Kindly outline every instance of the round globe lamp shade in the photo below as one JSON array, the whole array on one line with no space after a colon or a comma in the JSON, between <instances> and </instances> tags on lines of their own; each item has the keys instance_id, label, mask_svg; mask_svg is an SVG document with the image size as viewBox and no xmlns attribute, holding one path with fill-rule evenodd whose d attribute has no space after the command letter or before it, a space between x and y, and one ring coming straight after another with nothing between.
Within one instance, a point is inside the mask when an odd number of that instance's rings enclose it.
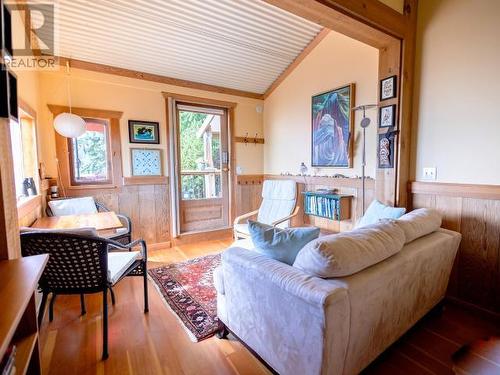
<instances>
[{"instance_id":1,"label":"round globe lamp shade","mask_svg":"<svg viewBox=\"0 0 500 375\"><path fill-rule=\"evenodd\" d=\"M85 133L86 129L86 125L84 119L74 114L68 113L61 113L54 118L54 127L57 132L61 135L68 138L77 138Z\"/></svg>"}]
</instances>

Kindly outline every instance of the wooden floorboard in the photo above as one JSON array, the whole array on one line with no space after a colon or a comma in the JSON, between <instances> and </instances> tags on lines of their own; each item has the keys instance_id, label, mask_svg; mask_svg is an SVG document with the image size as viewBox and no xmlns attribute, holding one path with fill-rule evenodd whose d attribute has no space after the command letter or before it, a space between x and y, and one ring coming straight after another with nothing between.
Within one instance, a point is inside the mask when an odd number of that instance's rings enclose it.
<instances>
[{"instance_id":1,"label":"wooden floorboard","mask_svg":"<svg viewBox=\"0 0 500 375\"><path fill-rule=\"evenodd\" d=\"M150 311L147 315L143 313L142 279L138 278L125 278L115 288L117 303L109 309L109 342L110 358L104 362L100 360L102 347L101 330L101 295L86 296L87 314L83 317L79 316L80 308L78 296L58 296L55 306L54 322L48 323L47 313L41 328L41 351L43 375L99 374L116 375L131 374L202 374L252 375L269 374L268 370L237 340L220 340L214 337L198 343L192 343L172 312L168 310L153 286L149 285ZM363 374L430 374L447 375L453 373L451 355L464 345L478 339L494 335L500 335L500 327L455 305L446 305L442 314L429 314L365 370ZM225 239L195 243L149 252L150 267L189 259L222 251L233 241L229 237ZM478 366L485 365L478 356Z\"/></svg>"}]
</instances>

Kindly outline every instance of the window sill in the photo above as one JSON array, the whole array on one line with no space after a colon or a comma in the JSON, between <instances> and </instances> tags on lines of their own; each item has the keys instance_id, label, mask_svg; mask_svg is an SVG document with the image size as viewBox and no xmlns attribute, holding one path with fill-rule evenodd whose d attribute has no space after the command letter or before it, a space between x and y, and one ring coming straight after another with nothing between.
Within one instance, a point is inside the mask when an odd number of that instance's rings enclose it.
<instances>
[{"instance_id":1,"label":"window sill","mask_svg":"<svg viewBox=\"0 0 500 375\"><path fill-rule=\"evenodd\" d=\"M116 189L119 187L113 184L89 184L87 185L75 185L67 187L65 187L65 189L70 190L87 190L106 189Z\"/></svg>"},{"instance_id":2,"label":"window sill","mask_svg":"<svg viewBox=\"0 0 500 375\"><path fill-rule=\"evenodd\" d=\"M33 212L38 208L42 206L42 196L40 195L37 195L28 197L22 199L17 202L18 218L21 218Z\"/></svg>"}]
</instances>

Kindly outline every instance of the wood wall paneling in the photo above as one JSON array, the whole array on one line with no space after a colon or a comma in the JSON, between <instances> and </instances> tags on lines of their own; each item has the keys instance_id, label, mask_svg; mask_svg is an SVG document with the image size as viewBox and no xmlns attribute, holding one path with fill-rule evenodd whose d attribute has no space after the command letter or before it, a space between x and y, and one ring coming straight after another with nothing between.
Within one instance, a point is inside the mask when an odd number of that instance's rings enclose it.
<instances>
[{"instance_id":1,"label":"wood wall paneling","mask_svg":"<svg viewBox=\"0 0 500 375\"><path fill-rule=\"evenodd\" d=\"M12 155L10 137L10 127L9 120L5 118L0 118L0 260L5 259L12 259L20 256L20 246L16 200Z\"/></svg>"},{"instance_id":2,"label":"wood wall paneling","mask_svg":"<svg viewBox=\"0 0 500 375\"><path fill-rule=\"evenodd\" d=\"M238 215L254 211L260 207L261 201L262 183L264 179L291 179L297 182L298 194L298 201L297 203L300 207L299 215L291 221L292 226L313 225L329 231L337 232L350 230L363 214L361 200L362 191L360 179L304 176L258 175L243 175L237 177L237 201ZM353 195L350 220L337 221L306 215L304 213L302 192L315 190L321 188L334 188L338 189L339 193ZM369 178L366 182L366 205L368 206L374 198L375 194L375 181Z\"/></svg>"},{"instance_id":3,"label":"wood wall paneling","mask_svg":"<svg viewBox=\"0 0 500 375\"><path fill-rule=\"evenodd\" d=\"M462 240L453 270L448 292L451 296L494 312L500 312L500 186L482 185L469 185L413 182L410 186L410 192L412 196L412 204L414 208L426 207L435 208L443 214L443 227L462 233Z\"/></svg>"}]
</instances>

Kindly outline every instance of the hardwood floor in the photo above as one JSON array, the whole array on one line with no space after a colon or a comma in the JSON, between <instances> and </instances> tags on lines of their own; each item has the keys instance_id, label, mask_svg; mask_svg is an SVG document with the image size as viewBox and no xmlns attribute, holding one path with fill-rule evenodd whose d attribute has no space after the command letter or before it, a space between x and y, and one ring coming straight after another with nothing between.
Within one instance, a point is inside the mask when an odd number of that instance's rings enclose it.
<instances>
[{"instance_id":1,"label":"hardwood floor","mask_svg":"<svg viewBox=\"0 0 500 375\"><path fill-rule=\"evenodd\" d=\"M43 374L156 374L269 374L268 370L241 344L234 340L221 340L213 338L197 343L191 342L177 319L166 307L153 286L149 284L150 312L145 315L142 310L143 306L142 280L138 278L126 278L115 287L117 302L109 311L109 340L110 358L101 362L101 295L87 296L87 315L80 317L79 296L58 296L54 311L54 321L49 323L46 313L41 329L41 346ZM366 370L364 374L452 374L451 355L464 344L483 337L500 334L500 327L453 305L447 305L442 315L432 314L420 322ZM221 251L231 243L231 239L225 239L189 244L162 250L150 251L149 258L151 267L192 258Z\"/></svg>"}]
</instances>

